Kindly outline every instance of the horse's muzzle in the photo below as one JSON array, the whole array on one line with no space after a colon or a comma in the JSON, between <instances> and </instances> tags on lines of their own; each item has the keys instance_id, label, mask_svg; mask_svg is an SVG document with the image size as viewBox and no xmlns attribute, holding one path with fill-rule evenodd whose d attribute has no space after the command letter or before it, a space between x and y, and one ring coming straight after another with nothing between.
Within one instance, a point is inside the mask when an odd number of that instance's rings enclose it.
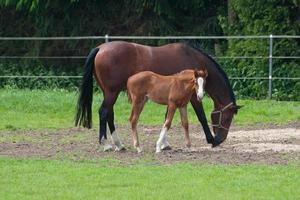
<instances>
[{"instance_id":1,"label":"horse's muzzle","mask_svg":"<svg viewBox=\"0 0 300 200\"><path fill-rule=\"evenodd\" d=\"M226 137L222 136L221 134L217 134L214 138L214 140L212 144L212 147L217 147L218 146L225 141Z\"/></svg>"}]
</instances>

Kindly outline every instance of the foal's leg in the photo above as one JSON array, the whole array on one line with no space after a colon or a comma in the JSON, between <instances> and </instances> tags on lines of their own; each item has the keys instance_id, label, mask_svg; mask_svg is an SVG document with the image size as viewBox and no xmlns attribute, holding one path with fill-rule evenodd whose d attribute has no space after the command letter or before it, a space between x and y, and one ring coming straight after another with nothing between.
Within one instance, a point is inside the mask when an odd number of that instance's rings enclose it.
<instances>
[{"instance_id":1,"label":"foal's leg","mask_svg":"<svg viewBox=\"0 0 300 200\"><path fill-rule=\"evenodd\" d=\"M186 147L190 148L191 147L191 143L189 135L189 128L188 121L187 110L187 106L183 106L185 107L179 108L181 118L181 122L185 132L185 139Z\"/></svg>"},{"instance_id":2,"label":"foal's leg","mask_svg":"<svg viewBox=\"0 0 300 200\"><path fill-rule=\"evenodd\" d=\"M132 110L130 118L131 126L132 130L132 134L133 144L136 149L137 149L138 153L142 152L142 150L139 144L137 129L137 124L139 116L143 108L145 103L146 103L146 99L139 101L133 100L132 103Z\"/></svg>"},{"instance_id":3,"label":"foal's leg","mask_svg":"<svg viewBox=\"0 0 300 200\"><path fill-rule=\"evenodd\" d=\"M160 136L156 144L156 153L162 152L160 151L167 148L163 144L163 142L166 141L166 136L167 132L169 129L171 125L172 121L173 118L176 110L176 106L172 104L168 106L168 111L166 119L160 134Z\"/></svg>"},{"instance_id":4,"label":"foal's leg","mask_svg":"<svg viewBox=\"0 0 300 200\"><path fill-rule=\"evenodd\" d=\"M170 150L171 148L171 147L168 141L167 140L168 138L166 137L168 136L164 137L162 142L161 149L164 150ZM167 108L165 115L165 119L164 119L166 122L168 111L168 105Z\"/></svg>"}]
</instances>

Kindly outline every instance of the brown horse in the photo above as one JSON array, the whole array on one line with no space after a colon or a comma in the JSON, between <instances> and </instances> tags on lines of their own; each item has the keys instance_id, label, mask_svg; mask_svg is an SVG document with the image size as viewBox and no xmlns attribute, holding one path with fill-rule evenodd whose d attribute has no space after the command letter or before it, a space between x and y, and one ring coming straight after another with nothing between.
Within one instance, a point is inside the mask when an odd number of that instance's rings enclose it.
<instances>
[{"instance_id":1,"label":"brown horse","mask_svg":"<svg viewBox=\"0 0 300 200\"><path fill-rule=\"evenodd\" d=\"M158 140L156 144L156 153L161 152L161 150L169 148L170 146L166 139L167 135L166 135L171 125L174 114L177 108L179 108L182 123L185 133L186 146L189 148L191 145L188 128L187 105L191 98L193 93L196 92L198 99L201 100L204 95L204 90L205 80L207 76L207 69L202 70L185 70L178 74L169 76L163 76L150 71L146 71L138 73L130 77L127 83L128 97L132 104L132 110L130 119L132 130L133 143L138 152L142 151L139 143L137 131L137 125L139 116L147 100L150 99L159 104L167 105L167 113L165 121Z\"/></svg>"},{"instance_id":2,"label":"brown horse","mask_svg":"<svg viewBox=\"0 0 300 200\"><path fill-rule=\"evenodd\" d=\"M119 41L105 43L92 50L86 59L84 75L77 106L77 113L75 117L75 125L82 125L87 128L91 128L91 110L93 91L93 73L96 80L103 92L104 99L99 110L100 127L99 134L99 142L103 144L105 149L110 149L113 147L107 142L106 127L108 124L112 137L114 143L119 150L123 147L115 130L113 107L121 90L125 90L128 78L137 73L143 71L151 71L163 75L169 75L177 73L188 68L187 66L206 66L209 75L205 89L214 102L214 111L211 115L215 137L213 137L208 126L202 103L198 101L195 92L192 96L191 103L204 130L207 142L211 143L215 146L220 144L226 139L230 125L234 115L238 109L233 91L226 75L217 63L209 56L196 47L183 43L178 43L170 44L159 47L151 47L138 44Z\"/></svg>"}]
</instances>

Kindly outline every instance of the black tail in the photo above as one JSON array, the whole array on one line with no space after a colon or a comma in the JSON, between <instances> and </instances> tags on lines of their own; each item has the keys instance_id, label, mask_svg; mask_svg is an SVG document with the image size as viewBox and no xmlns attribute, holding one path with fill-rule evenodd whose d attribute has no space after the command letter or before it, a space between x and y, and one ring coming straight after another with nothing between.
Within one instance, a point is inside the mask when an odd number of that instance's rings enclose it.
<instances>
[{"instance_id":1,"label":"black tail","mask_svg":"<svg viewBox=\"0 0 300 200\"><path fill-rule=\"evenodd\" d=\"M96 49L91 50L86 60L84 67L84 73L82 83L80 89L80 95L78 99L77 106L77 112L75 118L75 126L82 125L87 128L91 128L92 118L92 110L93 90L93 77L94 61L95 57L99 50L99 48L94 48Z\"/></svg>"}]
</instances>

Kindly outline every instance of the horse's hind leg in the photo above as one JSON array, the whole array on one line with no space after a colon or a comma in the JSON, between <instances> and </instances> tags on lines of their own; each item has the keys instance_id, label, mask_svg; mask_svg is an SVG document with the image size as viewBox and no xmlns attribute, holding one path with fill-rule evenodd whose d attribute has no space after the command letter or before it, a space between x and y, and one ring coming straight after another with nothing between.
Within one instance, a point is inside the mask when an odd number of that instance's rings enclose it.
<instances>
[{"instance_id":1,"label":"horse's hind leg","mask_svg":"<svg viewBox=\"0 0 300 200\"><path fill-rule=\"evenodd\" d=\"M109 114L108 115L107 120L110 131L112 138L112 140L115 146L115 151L118 151L125 150L125 148L120 139L116 131L114 123L114 111L112 106L112 111L107 113Z\"/></svg>"},{"instance_id":2,"label":"horse's hind leg","mask_svg":"<svg viewBox=\"0 0 300 200\"><path fill-rule=\"evenodd\" d=\"M103 101L99 110L99 143L103 145L104 147L104 151L108 151L112 150L112 145L108 142L107 137L106 130L107 132L107 126L106 124L107 120L107 116L108 112L107 108L105 104L105 101Z\"/></svg>"},{"instance_id":3,"label":"horse's hind leg","mask_svg":"<svg viewBox=\"0 0 300 200\"><path fill-rule=\"evenodd\" d=\"M179 109L181 118L181 122L185 132L185 139L186 147L190 148L191 147L191 143L189 135L189 128L188 121L187 110L187 106L185 106Z\"/></svg>"},{"instance_id":4,"label":"horse's hind leg","mask_svg":"<svg viewBox=\"0 0 300 200\"><path fill-rule=\"evenodd\" d=\"M116 145L116 149L119 150L124 148L115 130L114 119L114 114L113 107L115 103L119 93L117 92L115 93L107 93L104 95L104 99L101 106L99 110L99 118L100 122L99 127L100 125L99 132L99 142L104 145L104 151L112 150L112 146L107 140L107 133L106 135L107 129L107 123L108 123L110 131L112 135L112 139L115 145Z\"/></svg>"},{"instance_id":5,"label":"horse's hind leg","mask_svg":"<svg viewBox=\"0 0 300 200\"><path fill-rule=\"evenodd\" d=\"M173 118L176 110L176 106L171 104L172 105L168 105L168 110L166 119L162 129L160 133L159 139L158 140L156 144L156 153L158 153L162 150L170 149L169 142L168 144L166 137L167 139L167 132L169 129L171 125L172 121Z\"/></svg>"}]
</instances>

